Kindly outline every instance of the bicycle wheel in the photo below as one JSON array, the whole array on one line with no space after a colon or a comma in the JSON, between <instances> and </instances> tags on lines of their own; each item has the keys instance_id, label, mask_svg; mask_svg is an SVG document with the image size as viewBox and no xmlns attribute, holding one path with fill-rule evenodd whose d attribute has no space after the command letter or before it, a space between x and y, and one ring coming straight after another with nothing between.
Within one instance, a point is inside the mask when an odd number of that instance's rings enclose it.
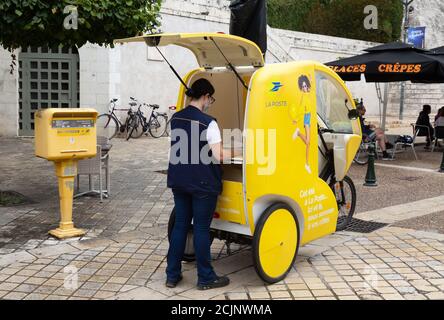
<instances>
[{"instance_id":1,"label":"bicycle wheel","mask_svg":"<svg viewBox=\"0 0 444 320\"><path fill-rule=\"evenodd\" d=\"M171 117L167 122L165 133L167 137L169 137L171 133Z\"/></svg>"},{"instance_id":2,"label":"bicycle wheel","mask_svg":"<svg viewBox=\"0 0 444 320\"><path fill-rule=\"evenodd\" d=\"M354 159L354 162L360 165L366 165L368 162L368 152L367 145L362 143L359 148L357 153Z\"/></svg>"},{"instance_id":3,"label":"bicycle wheel","mask_svg":"<svg viewBox=\"0 0 444 320\"><path fill-rule=\"evenodd\" d=\"M126 123L126 140L130 140L129 139L134 136L132 135L136 136L140 133L137 131L142 131L142 127L140 126L139 125L138 117L137 117L133 114L131 115L129 115L129 117Z\"/></svg>"},{"instance_id":4,"label":"bicycle wheel","mask_svg":"<svg viewBox=\"0 0 444 320\"><path fill-rule=\"evenodd\" d=\"M117 120L112 116L109 114L101 114L97 119L97 120L96 124L97 136L101 136L106 137L110 139L114 138L117 134L119 127Z\"/></svg>"},{"instance_id":5,"label":"bicycle wheel","mask_svg":"<svg viewBox=\"0 0 444 320\"><path fill-rule=\"evenodd\" d=\"M157 115L159 116L152 117L149 124L149 132L153 138L159 138L164 135L167 125L167 117L162 115Z\"/></svg>"},{"instance_id":6,"label":"bicycle wheel","mask_svg":"<svg viewBox=\"0 0 444 320\"><path fill-rule=\"evenodd\" d=\"M136 127L135 125L134 129L133 127L130 133L130 137L135 139L140 138L143 134L143 126L141 118L139 116L135 116Z\"/></svg>"},{"instance_id":7,"label":"bicycle wheel","mask_svg":"<svg viewBox=\"0 0 444 320\"><path fill-rule=\"evenodd\" d=\"M353 216L356 206L357 197L355 185L350 177L345 176L343 181L336 181L333 177L329 184L335 195L338 204L338 208L339 212L337 224L337 231L342 231L347 227L351 220Z\"/></svg>"}]
</instances>

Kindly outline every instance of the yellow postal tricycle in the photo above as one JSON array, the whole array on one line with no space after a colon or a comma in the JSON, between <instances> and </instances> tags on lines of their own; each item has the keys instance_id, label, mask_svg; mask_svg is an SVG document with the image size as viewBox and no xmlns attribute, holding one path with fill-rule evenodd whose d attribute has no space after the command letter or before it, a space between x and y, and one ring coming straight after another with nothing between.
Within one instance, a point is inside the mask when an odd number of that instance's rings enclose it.
<instances>
[{"instance_id":1,"label":"yellow postal tricycle","mask_svg":"<svg viewBox=\"0 0 444 320\"><path fill-rule=\"evenodd\" d=\"M185 91L196 79L203 78L210 80L216 90L215 97L216 101L209 113L217 119L219 126L224 133L224 143L228 140L237 142L243 155L223 164L223 192L219 198L211 229L212 235L229 243L251 243L256 272L266 282L273 283L282 280L292 267L299 247L314 240L330 234L343 227L353 213L356 200L356 193L352 180L345 176L361 143L361 130L352 96L340 78L329 68L317 62L307 61L265 65L261 51L254 43L239 37L223 34L201 33L197 34L159 34L116 40L116 43L133 42L143 42L152 47L175 45L190 49L194 54L201 68L190 71L181 82L185 85L180 89L177 105L178 110L189 104ZM345 217L338 223L338 212L345 212ZM174 214L171 215L170 229L174 222ZM227 128L231 134L226 136ZM189 245L192 235L190 230Z\"/></svg>"}]
</instances>

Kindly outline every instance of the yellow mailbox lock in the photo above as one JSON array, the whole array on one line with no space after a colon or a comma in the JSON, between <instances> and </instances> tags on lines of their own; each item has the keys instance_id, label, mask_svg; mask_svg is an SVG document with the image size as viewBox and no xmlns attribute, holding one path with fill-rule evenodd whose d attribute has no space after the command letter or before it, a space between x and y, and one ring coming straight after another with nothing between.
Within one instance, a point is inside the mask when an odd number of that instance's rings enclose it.
<instances>
[{"instance_id":1,"label":"yellow mailbox lock","mask_svg":"<svg viewBox=\"0 0 444 320\"><path fill-rule=\"evenodd\" d=\"M74 181L77 171L77 161L82 159L94 157L96 154L96 146L97 142L96 131L96 121L98 114L97 110L82 108L71 108L69 109L46 109L37 111L35 115L35 153L37 157L40 157L54 162L59 187L60 207L61 220L58 228L50 231L49 233L54 236L61 239L84 235L85 231L80 229L76 229L72 220L72 212Z\"/></svg>"}]
</instances>

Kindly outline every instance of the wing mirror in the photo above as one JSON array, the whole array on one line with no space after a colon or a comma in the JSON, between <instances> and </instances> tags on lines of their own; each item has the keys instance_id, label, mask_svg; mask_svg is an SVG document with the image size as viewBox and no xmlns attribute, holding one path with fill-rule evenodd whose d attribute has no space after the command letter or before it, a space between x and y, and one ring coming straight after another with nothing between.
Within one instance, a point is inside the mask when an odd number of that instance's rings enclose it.
<instances>
[{"instance_id":1,"label":"wing mirror","mask_svg":"<svg viewBox=\"0 0 444 320\"><path fill-rule=\"evenodd\" d=\"M354 120L358 119L359 115L357 110L356 109L352 109L348 111L348 117L350 120Z\"/></svg>"}]
</instances>

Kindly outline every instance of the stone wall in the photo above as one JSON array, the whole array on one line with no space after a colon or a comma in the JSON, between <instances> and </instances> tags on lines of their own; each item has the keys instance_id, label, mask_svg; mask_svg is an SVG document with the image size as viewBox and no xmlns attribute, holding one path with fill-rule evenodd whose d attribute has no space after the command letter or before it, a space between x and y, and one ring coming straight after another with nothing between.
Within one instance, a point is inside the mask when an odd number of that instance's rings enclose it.
<instances>
[{"instance_id":1,"label":"stone wall","mask_svg":"<svg viewBox=\"0 0 444 320\"><path fill-rule=\"evenodd\" d=\"M0 119L1 123L0 128L0 136L16 136L18 133L18 102L19 98L18 87L18 60L15 70L11 76L10 71L10 65L12 61L11 52L7 51L0 47ZM13 53L18 57L18 52L17 50Z\"/></svg>"},{"instance_id":2,"label":"stone wall","mask_svg":"<svg viewBox=\"0 0 444 320\"><path fill-rule=\"evenodd\" d=\"M444 25L443 21L444 15L444 1L440 0L414 0L412 5L415 9L410 17L412 26L426 26L426 48L429 49L435 48L440 46L444 46ZM406 85L404 114L405 118L410 119L417 117L419 112L422 108L423 103L432 105L432 113L435 114L437 110L444 105L444 84L411 84L409 81ZM398 116L400 105L400 83L391 84L388 114L392 116Z\"/></svg>"},{"instance_id":3,"label":"stone wall","mask_svg":"<svg viewBox=\"0 0 444 320\"><path fill-rule=\"evenodd\" d=\"M110 70L110 59L111 53L109 48L104 48L97 45L87 44L79 49L80 71L80 107L93 108L97 110L101 113L105 111L110 98L110 81L111 77Z\"/></svg>"}]
</instances>

